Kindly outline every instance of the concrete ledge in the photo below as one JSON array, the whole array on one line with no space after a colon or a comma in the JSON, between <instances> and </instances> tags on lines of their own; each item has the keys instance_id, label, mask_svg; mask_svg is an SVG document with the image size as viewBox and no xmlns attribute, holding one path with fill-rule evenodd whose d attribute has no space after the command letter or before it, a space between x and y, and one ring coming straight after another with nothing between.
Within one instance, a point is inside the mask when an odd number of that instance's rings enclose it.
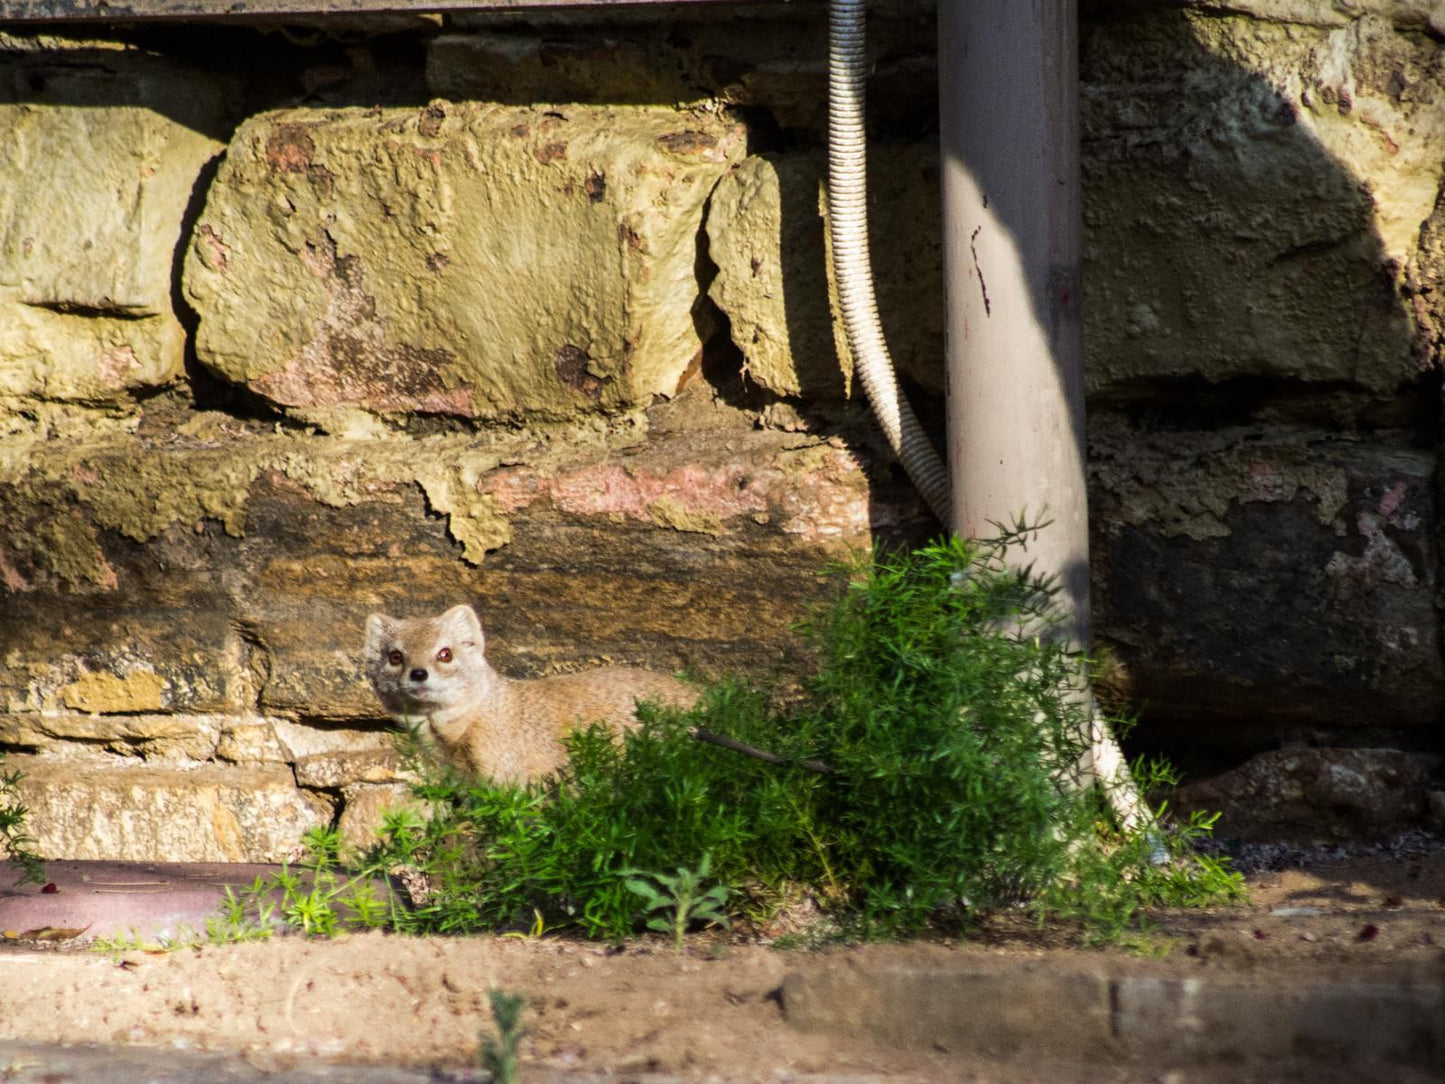
<instances>
[{"instance_id":1,"label":"concrete ledge","mask_svg":"<svg viewBox=\"0 0 1445 1084\"><path fill-rule=\"evenodd\" d=\"M904 966L863 968L839 961L790 972L781 989L787 1022L802 1031L864 1033L894 1045L1006 1057L1021 1051L1080 1060L1206 1060L1214 1058L1308 1058L1393 1064L1430 1069L1445 1066L1445 974L1408 971L1390 979L1376 973L1322 977L1301 971L1181 976L1122 974L1064 965L1043 971L1036 961L1016 961L1010 966L965 965L947 969Z\"/></svg>"},{"instance_id":2,"label":"concrete ledge","mask_svg":"<svg viewBox=\"0 0 1445 1084\"><path fill-rule=\"evenodd\" d=\"M1108 1056L1115 1050L1110 1028L1110 987L1105 976L1088 974L995 973L979 970L890 967L865 970L834 966L815 972L789 974L783 985L782 998L786 1019L799 1030L866 1033L896 1045L949 1051L968 1049L991 1055L1010 1055L1023 1048L1080 1058Z\"/></svg>"}]
</instances>

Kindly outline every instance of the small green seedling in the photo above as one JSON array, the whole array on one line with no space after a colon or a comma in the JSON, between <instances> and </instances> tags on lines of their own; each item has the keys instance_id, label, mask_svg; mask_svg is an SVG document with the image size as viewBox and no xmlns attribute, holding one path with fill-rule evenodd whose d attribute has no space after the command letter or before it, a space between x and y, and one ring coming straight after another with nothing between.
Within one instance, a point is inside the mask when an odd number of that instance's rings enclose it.
<instances>
[{"instance_id":1,"label":"small green seedling","mask_svg":"<svg viewBox=\"0 0 1445 1084\"><path fill-rule=\"evenodd\" d=\"M26 821L29 814L28 808L19 801L18 792L19 783L25 777L18 771L0 773L0 842L6 861L18 869L20 874L16 886L31 883L44 885L47 880L42 859L31 849L36 840L26 831ZM4 761L4 754L0 751L0 762Z\"/></svg>"},{"instance_id":2,"label":"small green seedling","mask_svg":"<svg viewBox=\"0 0 1445 1084\"><path fill-rule=\"evenodd\" d=\"M533 921L529 929L525 931L515 930L504 932L500 936L504 938L527 940L535 940L541 938L548 929L544 916L540 910L533 908Z\"/></svg>"},{"instance_id":3,"label":"small green seedling","mask_svg":"<svg viewBox=\"0 0 1445 1084\"><path fill-rule=\"evenodd\" d=\"M252 922L242 917L232 917L227 904L222 903L223 915L206 917L203 931L183 922L170 932L156 934L153 940L146 940L134 926L125 934L94 938L89 945L91 951L109 956L116 963L127 953L165 954L187 949L198 949L208 945L236 944L269 939L274 932L270 926ZM235 900L229 887L226 892L228 899Z\"/></svg>"},{"instance_id":4,"label":"small green seedling","mask_svg":"<svg viewBox=\"0 0 1445 1084\"><path fill-rule=\"evenodd\" d=\"M723 910L729 893L727 886L719 883L704 891L700 891L711 869L711 854L705 854L696 870L678 867L675 875L626 869L624 874L640 874L625 881L627 890L644 898L643 914L655 911L670 911L670 916L664 914L648 919L646 924L649 929L672 933L676 950L682 952L685 933L695 920L730 928L730 921Z\"/></svg>"},{"instance_id":5,"label":"small green seedling","mask_svg":"<svg viewBox=\"0 0 1445 1084\"><path fill-rule=\"evenodd\" d=\"M391 892L383 899L372 882L385 871L377 864L366 864L349 875L342 870L341 836L333 829L318 826L307 830L302 840L309 856L295 871L288 863L270 877L260 877L237 897L229 891L221 906L223 928L245 931L251 925L269 930L279 922L310 936L332 937L353 929L373 929L395 924L398 904ZM407 826L399 818L395 824L399 832Z\"/></svg>"},{"instance_id":6,"label":"small green seedling","mask_svg":"<svg viewBox=\"0 0 1445 1084\"><path fill-rule=\"evenodd\" d=\"M526 999L521 995L511 995L494 988L490 993L491 1012L498 1037L483 1035L481 1049L481 1067L488 1073L493 1084L517 1084L520 1058L520 1043L529 1030L521 1026L521 1019Z\"/></svg>"}]
</instances>

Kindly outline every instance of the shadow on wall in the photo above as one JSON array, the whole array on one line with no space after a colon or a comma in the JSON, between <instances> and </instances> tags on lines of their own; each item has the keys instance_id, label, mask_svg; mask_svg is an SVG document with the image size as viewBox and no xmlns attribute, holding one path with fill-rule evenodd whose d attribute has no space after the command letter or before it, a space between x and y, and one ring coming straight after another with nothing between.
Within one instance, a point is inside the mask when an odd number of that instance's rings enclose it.
<instances>
[{"instance_id":1,"label":"shadow on wall","mask_svg":"<svg viewBox=\"0 0 1445 1084\"><path fill-rule=\"evenodd\" d=\"M1086 310L1096 633L1115 654L1113 690L1143 714L1143 742L1203 768L1288 742L1432 748L1445 697L1436 594L1439 579L1436 496L1439 360L1433 330L1442 251L1431 225L1442 178L1441 50L1417 17L1317 15L1319 25L1287 25L1211 8L1099 3L1086 6L1081 36ZM1035 299L1035 315L1048 327L1048 299Z\"/></svg>"},{"instance_id":2,"label":"shadow on wall","mask_svg":"<svg viewBox=\"0 0 1445 1084\"><path fill-rule=\"evenodd\" d=\"M1284 25L1216 11L1102 2L1086 6L1082 56L1088 373L1096 634L1116 653L1115 686L1143 715L1138 745L1166 749L1189 767L1205 768L1296 739L1319 745L1432 747L1445 696L1438 614L1437 465L1439 350L1432 338L1427 284L1440 276L1442 249L1420 249L1421 231L1436 210L1445 140L1440 43L1415 26L1319 13L1322 25Z\"/></svg>"},{"instance_id":3,"label":"shadow on wall","mask_svg":"<svg viewBox=\"0 0 1445 1084\"><path fill-rule=\"evenodd\" d=\"M1086 5L1081 38L1086 323L1095 632L1114 656L1106 688L1142 714L1139 748L1165 749L1192 768L1209 768L1290 742L1431 749L1445 696L1435 592L1439 581L1435 474L1439 400L1428 286L1440 276L1441 247L1421 249L1421 229L1434 212L1445 148L1439 44L1410 23L1322 16L1328 26L1283 25L1234 14L1126 3ZM906 376L936 390L943 346L890 290L934 281L939 259L935 162L884 140L870 146L875 256L886 333ZM814 202L819 165L786 151L762 156L781 193L781 281L797 389L814 404L835 394L830 356L818 301L826 288L818 260L796 258L822 243ZM724 297L736 345L752 366L764 352ZM726 278L731 254L713 238L711 256Z\"/></svg>"},{"instance_id":4,"label":"shadow on wall","mask_svg":"<svg viewBox=\"0 0 1445 1084\"><path fill-rule=\"evenodd\" d=\"M1203 388L1222 388L1227 421L1267 412L1265 400L1312 399L1327 391L1370 423L1388 412L1380 403L1413 392L1429 359L1411 317L1408 259L1432 206L1440 172L1430 149L1411 149L1427 176L1406 176L1393 158L1400 150L1372 102L1359 102L1362 119L1349 120L1358 96L1382 92L1408 123L1410 83L1435 71L1427 49L1402 37L1391 58L1378 39L1390 32L1377 19L1331 31L1126 3L1086 3L1081 48L1085 263L1091 405L1103 409L1135 403L1161 406L1206 428L1221 420L1197 409ZM1002 200L990 208L1006 226L1026 209ZM1051 299L1036 293L1033 307L1039 324L1051 325ZM1363 140L1383 143L1384 159L1357 146ZM1330 149L1330 142L1351 154L1347 161ZM1384 86L1358 86L1368 75ZM1365 68L1394 60L1388 71ZM1312 30L1316 43L1296 44ZM1397 137L1416 134L1401 124Z\"/></svg>"}]
</instances>

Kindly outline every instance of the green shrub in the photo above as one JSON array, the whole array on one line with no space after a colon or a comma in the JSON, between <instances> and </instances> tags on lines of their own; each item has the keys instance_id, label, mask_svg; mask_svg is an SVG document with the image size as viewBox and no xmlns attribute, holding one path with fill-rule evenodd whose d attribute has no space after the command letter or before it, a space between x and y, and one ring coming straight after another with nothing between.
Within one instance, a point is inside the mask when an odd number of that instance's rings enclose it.
<instances>
[{"instance_id":1,"label":"green shrub","mask_svg":"<svg viewBox=\"0 0 1445 1084\"><path fill-rule=\"evenodd\" d=\"M1048 634L1055 614L1052 585L1006 563L1011 535L992 541L949 540L906 555L881 555L829 573L841 581L837 599L802 630L818 652L818 669L799 704L780 710L761 691L733 681L709 687L692 712L641 710L642 725L619 742L600 726L580 731L570 739L571 762L554 778L526 787L461 782L445 776L417 790L433 807L431 820L394 819L369 859L373 869L404 862L426 872L433 890L414 912L393 912L401 926L421 932L574 925L590 936L618 939L640 928L643 903L627 883L641 872L693 868L706 861L730 904L761 913L802 886L845 928L866 936L898 936L934 928L961 932L982 912L1026 902L1040 916L1082 921L1099 938L1115 937L1154 903L1203 903L1240 895L1240 879L1217 861L1193 855L1190 844L1209 827L1199 817L1173 830L1160 823L1130 838L1115 830L1097 791L1061 784L1082 751L1087 719L1080 659ZM697 728L771 755L765 760L694 739ZM1163 777L1151 765L1137 764L1143 787ZM1159 865L1160 847L1168 847L1173 861Z\"/></svg>"},{"instance_id":2,"label":"green shrub","mask_svg":"<svg viewBox=\"0 0 1445 1084\"><path fill-rule=\"evenodd\" d=\"M1067 872L1071 850L1090 829L1092 805L1086 794L1057 785L1058 766L1073 764L1083 750L1084 708L1070 688L1076 664L1058 643L1039 635L1050 617L1047 587L1003 564L1004 547L952 542L856 570L841 598L808 629L821 657L805 722L834 772L816 786L817 822L829 826L832 874L850 889L853 909L867 930L888 934L914 932L933 921L948 921L1022 899Z\"/></svg>"},{"instance_id":3,"label":"green shrub","mask_svg":"<svg viewBox=\"0 0 1445 1084\"><path fill-rule=\"evenodd\" d=\"M15 885L30 883L44 885L46 881L43 860L32 848L36 841L28 832L27 825L29 810L19 799L18 786L24 775L18 771L0 771L0 840L6 861L19 875ZM0 751L0 767L3 767L4 753Z\"/></svg>"}]
</instances>

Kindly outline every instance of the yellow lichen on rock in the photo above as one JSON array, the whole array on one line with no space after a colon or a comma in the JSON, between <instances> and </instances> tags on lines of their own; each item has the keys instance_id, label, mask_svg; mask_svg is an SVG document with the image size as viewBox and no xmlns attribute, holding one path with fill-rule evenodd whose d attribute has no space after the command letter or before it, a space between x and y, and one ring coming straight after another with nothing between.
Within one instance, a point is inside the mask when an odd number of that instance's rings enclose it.
<instances>
[{"instance_id":1,"label":"yellow lichen on rock","mask_svg":"<svg viewBox=\"0 0 1445 1084\"><path fill-rule=\"evenodd\" d=\"M478 565L487 551L498 549L512 540L512 529L507 519L497 511L492 495L478 493L475 479L467 469L441 469L424 470L418 477L431 510L448 516L448 534L462 546L462 556L469 564Z\"/></svg>"},{"instance_id":2,"label":"yellow lichen on rock","mask_svg":"<svg viewBox=\"0 0 1445 1084\"><path fill-rule=\"evenodd\" d=\"M62 402L133 410L129 397L135 390L168 384L184 375L185 331L172 305L173 259L193 189L205 166L225 145L215 137L226 93L225 81L151 56L108 54L103 65L87 65L82 58L9 77L30 89L27 101L0 103L0 142L6 149L0 186L0 413L33 410L36 402Z\"/></svg>"},{"instance_id":3,"label":"yellow lichen on rock","mask_svg":"<svg viewBox=\"0 0 1445 1084\"><path fill-rule=\"evenodd\" d=\"M111 673L87 673L59 690L60 699L68 709L98 714L113 714L155 711L164 707L165 679L160 675L147 671L136 671L124 677Z\"/></svg>"},{"instance_id":4,"label":"yellow lichen on rock","mask_svg":"<svg viewBox=\"0 0 1445 1084\"><path fill-rule=\"evenodd\" d=\"M707 509L691 509L674 497L664 495L657 498L648 505L648 514L654 524L679 531L715 535L721 535L723 528L717 513Z\"/></svg>"},{"instance_id":5,"label":"yellow lichen on rock","mask_svg":"<svg viewBox=\"0 0 1445 1084\"><path fill-rule=\"evenodd\" d=\"M697 236L715 180L743 153L742 128L733 121L660 108L513 108L489 104L434 102L422 109L285 110L251 117L237 132L193 235L183 278L187 295L200 314L197 354L214 372L306 417L340 407L385 414L415 412L474 418L564 418L591 411L625 409L674 392L702 345L695 319Z\"/></svg>"}]
</instances>

